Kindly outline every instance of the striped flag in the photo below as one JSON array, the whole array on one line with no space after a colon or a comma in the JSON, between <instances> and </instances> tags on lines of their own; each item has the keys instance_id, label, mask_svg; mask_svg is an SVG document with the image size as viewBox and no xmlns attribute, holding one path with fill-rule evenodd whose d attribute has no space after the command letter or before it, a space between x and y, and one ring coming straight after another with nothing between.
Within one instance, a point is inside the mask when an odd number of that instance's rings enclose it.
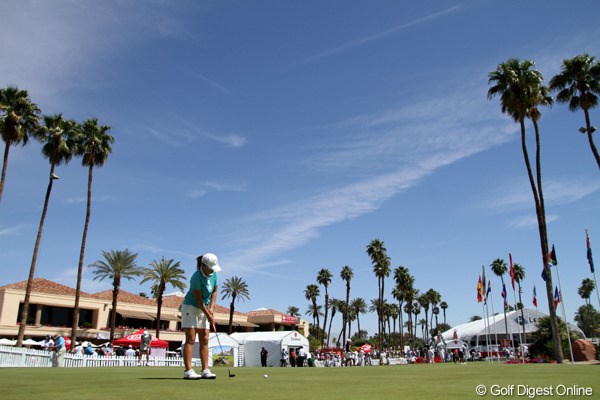
<instances>
[{"instance_id":1,"label":"striped flag","mask_svg":"<svg viewBox=\"0 0 600 400\"><path fill-rule=\"evenodd\" d=\"M554 301L554 309L556 310L557 307L560 302L560 294L557 286L555 286Z\"/></svg>"},{"instance_id":2,"label":"striped flag","mask_svg":"<svg viewBox=\"0 0 600 400\"><path fill-rule=\"evenodd\" d=\"M479 276L477 286L477 299L478 303L482 302L483 300L483 288L481 278L481 276Z\"/></svg>"},{"instance_id":3,"label":"striped flag","mask_svg":"<svg viewBox=\"0 0 600 400\"><path fill-rule=\"evenodd\" d=\"M587 253L587 257L590 267L591 273L595 273L593 259L592 255L591 242L589 235L586 228L586 237Z\"/></svg>"},{"instance_id":4,"label":"striped flag","mask_svg":"<svg viewBox=\"0 0 600 400\"><path fill-rule=\"evenodd\" d=\"M533 291L533 303L536 308L537 306L537 301L536 288L534 284Z\"/></svg>"},{"instance_id":5,"label":"striped flag","mask_svg":"<svg viewBox=\"0 0 600 400\"><path fill-rule=\"evenodd\" d=\"M501 295L503 297L504 301L504 309L506 309L508 308L508 304L506 288L505 284L503 284L503 287Z\"/></svg>"},{"instance_id":6,"label":"striped flag","mask_svg":"<svg viewBox=\"0 0 600 400\"><path fill-rule=\"evenodd\" d=\"M514 268L513 263L512 256L509 252L510 268L510 272L509 270L513 292L515 289L515 281Z\"/></svg>"},{"instance_id":7,"label":"striped flag","mask_svg":"<svg viewBox=\"0 0 600 400\"><path fill-rule=\"evenodd\" d=\"M550 270L550 264L554 265L555 267L557 264L557 259L555 249L553 244L552 249L548 255L547 254L547 259L542 272L541 276L544 281L547 281L548 277L548 273Z\"/></svg>"}]
</instances>

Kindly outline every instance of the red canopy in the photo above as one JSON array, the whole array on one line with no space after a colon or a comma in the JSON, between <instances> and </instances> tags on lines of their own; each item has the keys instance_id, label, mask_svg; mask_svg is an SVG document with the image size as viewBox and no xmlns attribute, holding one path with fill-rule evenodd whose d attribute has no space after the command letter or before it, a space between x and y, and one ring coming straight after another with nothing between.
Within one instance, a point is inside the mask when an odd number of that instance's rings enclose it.
<instances>
[{"instance_id":1,"label":"red canopy","mask_svg":"<svg viewBox=\"0 0 600 400\"><path fill-rule=\"evenodd\" d=\"M114 341L112 345L117 346L122 345L123 347L127 347L131 345L134 347L140 347L141 337L144 332L144 328L134 333L125 337ZM152 336L150 347L161 348L168 348L169 345L168 342Z\"/></svg>"},{"instance_id":2,"label":"red canopy","mask_svg":"<svg viewBox=\"0 0 600 400\"><path fill-rule=\"evenodd\" d=\"M372 350L372 346L370 344L366 343L360 347L361 351L362 349L364 353L370 353Z\"/></svg>"}]
</instances>

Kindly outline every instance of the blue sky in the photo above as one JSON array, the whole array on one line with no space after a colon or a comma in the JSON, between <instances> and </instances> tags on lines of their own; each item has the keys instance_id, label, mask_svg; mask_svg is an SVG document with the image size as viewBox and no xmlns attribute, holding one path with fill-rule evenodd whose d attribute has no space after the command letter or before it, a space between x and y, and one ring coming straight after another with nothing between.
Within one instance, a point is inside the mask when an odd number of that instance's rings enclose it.
<instances>
[{"instance_id":1,"label":"blue sky","mask_svg":"<svg viewBox=\"0 0 600 400\"><path fill-rule=\"evenodd\" d=\"M530 307L533 284L537 286L540 310L547 312L535 211L521 151L519 126L500 112L499 99L487 100L487 74L510 57L534 60L547 81L560 70L561 60L585 52L600 57L599 3L592 1L567 2L527 1L379 1L375 2L209 1L5 1L0 36L0 86L14 84L26 90L46 115L60 112L79 121L93 117L110 126L116 141L105 166L94 171L93 202L85 265L101 259L101 251L128 249L137 253L140 267L164 256L181 262L190 276L197 254L215 252L223 265L220 282L237 274L249 284L251 299L236 305L242 312L265 306L283 311L293 304L306 313L305 287L315 281L318 270L327 267L334 275L329 294L340 299L346 295L339 273L345 264L355 271L350 297L377 298L377 284L365 247L376 237L385 243L394 268L402 264L411 271L421 292L434 287L448 303L448 324L457 325L482 312L475 293L477 277L495 258L512 259L525 267L524 303ZM585 249L585 228L589 229L593 245L600 242L600 175L585 137L576 131L584 123L582 113L572 113L562 104L541 111L542 163L550 245L555 243L569 320L582 303L576 292L583 278L590 276ZM27 279L50 166L34 141L28 146L11 148L5 189L0 209L0 285ZM76 160L56 170L61 179L54 184L35 275L74 287L84 219L87 170ZM82 289L91 293L111 288L109 282L96 282L86 267ZM127 281L122 288L135 293L150 291L149 286ZM361 327L375 333L375 317L361 316ZM492 277L496 310L500 310L500 280ZM592 124L599 125L599 110L591 111Z\"/></svg>"}]
</instances>

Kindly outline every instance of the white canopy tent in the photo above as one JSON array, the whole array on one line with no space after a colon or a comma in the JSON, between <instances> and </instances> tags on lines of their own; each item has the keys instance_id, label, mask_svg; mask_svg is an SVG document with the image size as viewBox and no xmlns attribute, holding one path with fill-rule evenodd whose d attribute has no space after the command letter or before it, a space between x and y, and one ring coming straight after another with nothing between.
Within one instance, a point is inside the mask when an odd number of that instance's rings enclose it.
<instances>
[{"instance_id":1,"label":"white canopy tent","mask_svg":"<svg viewBox=\"0 0 600 400\"><path fill-rule=\"evenodd\" d=\"M240 366L239 353L239 345L238 341L234 339L226 333L222 333L220 332L216 334L211 332L209 337L209 341L208 345L209 349L209 366L212 367L214 359L227 358L233 360L233 365L229 364L229 366L235 367ZM198 337L196 337L193 352L193 357L199 357L199 344ZM182 346L185 342L185 339L182 343Z\"/></svg>"},{"instance_id":2,"label":"white canopy tent","mask_svg":"<svg viewBox=\"0 0 600 400\"><path fill-rule=\"evenodd\" d=\"M309 347L308 339L296 331L275 331L273 332L244 332L234 333L230 336L238 341L241 347L239 352L243 354L243 366L261 366L260 354L263 346L268 351L267 366L280 366L281 355L281 351L284 347L289 353L290 348L296 349L303 346L308 353Z\"/></svg>"},{"instance_id":3,"label":"white canopy tent","mask_svg":"<svg viewBox=\"0 0 600 400\"><path fill-rule=\"evenodd\" d=\"M506 316L506 320L508 328L508 336L505 324L503 312L488 318L462 324L452 328L442 334L443 339L448 343L454 340L454 331L457 335L457 339L466 342L471 348L477 346L485 346L487 342L491 345L496 345L500 342L507 339L512 339L514 344L520 344L522 340L525 344L530 342L529 335L538 329L538 320L543 317L548 317L548 315L533 309L523 308L523 318L520 310L507 312ZM569 324L569 329L575 332L584 339L585 337L584 333L576 326ZM525 329L526 338L522 338L523 334L523 326Z\"/></svg>"}]
</instances>

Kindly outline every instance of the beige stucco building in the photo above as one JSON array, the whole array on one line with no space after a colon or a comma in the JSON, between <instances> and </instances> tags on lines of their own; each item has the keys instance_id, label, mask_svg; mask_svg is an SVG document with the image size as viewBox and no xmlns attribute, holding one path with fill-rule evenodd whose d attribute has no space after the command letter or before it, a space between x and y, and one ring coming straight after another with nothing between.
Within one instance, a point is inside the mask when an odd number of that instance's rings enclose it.
<instances>
[{"instance_id":1,"label":"beige stucco building","mask_svg":"<svg viewBox=\"0 0 600 400\"><path fill-rule=\"evenodd\" d=\"M66 336L71 334L75 289L43 278L36 278L33 282L25 337L40 340L48 334L59 333ZM79 328L77 332L77 340L105 342L109 339L109 321L112 302L112 290L91 294L80 291L80 301ZM147 328L151 331L156 330L157 305L155 300L146 298L121 290L118 297L115 339L126 336L142 328ZM260 309L246 313L235 311L233 316L232 329L239 332L256 331L296 330L308 337L308 322L271 309ZM26 281L0 286L0 337L9 338L17 336L21 309L25 297ZM161 309L160 338L169 342L171 349L179 347L184 337L180 324L179 307L184 299L181 295L164 296ZM218 305L215 308L215 317L218 331L227 331L229 322L229 308Z\"/></svg>"}]
</instances>

